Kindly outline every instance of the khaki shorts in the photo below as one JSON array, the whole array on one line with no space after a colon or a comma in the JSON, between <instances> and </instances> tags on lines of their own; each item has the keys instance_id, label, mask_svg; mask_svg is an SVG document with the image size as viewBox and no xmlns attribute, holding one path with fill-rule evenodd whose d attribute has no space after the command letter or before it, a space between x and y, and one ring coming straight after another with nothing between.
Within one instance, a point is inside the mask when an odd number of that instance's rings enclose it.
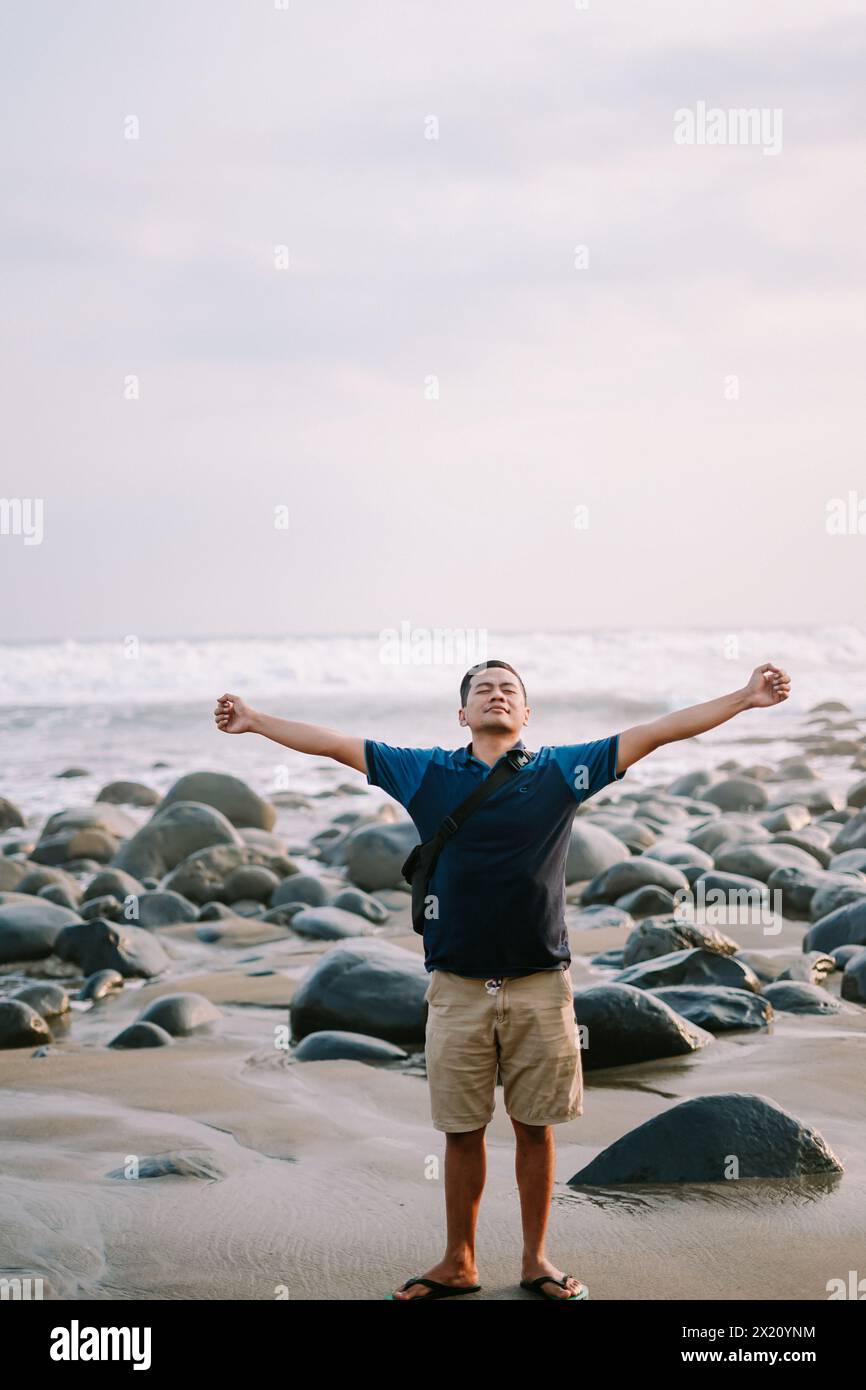
<instances>
[{"instance_id":1,"label":"khaki shorts","mask_svg":"<svg viewBox=\"0 0 866 1390\"><path fill-rule=\"evenodd\" d=\"M488 1125L495 1110L495 1085L501 1079L507 1115L525 1124L543 1126L562 1123L583 1114L583 1086L580 1048L574 1009L571 970L556 969L505 979L496 993L488 993L483 980L434 969L427 992L426 1059L433 1127L446 1132L465 1132Z\"/></svg>"}]
</instances>

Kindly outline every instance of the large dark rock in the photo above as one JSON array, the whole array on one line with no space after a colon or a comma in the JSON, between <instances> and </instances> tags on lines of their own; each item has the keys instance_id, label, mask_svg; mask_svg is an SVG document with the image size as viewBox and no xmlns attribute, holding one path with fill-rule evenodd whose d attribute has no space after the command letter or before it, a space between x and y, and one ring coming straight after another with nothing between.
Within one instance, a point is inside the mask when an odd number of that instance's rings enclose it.
<instances>
[{"instance_id":1,"label":"large dark rock","mask_svg":"<svg viewBox=\"0 0 866 1390\"><path fill-rule=\"evenodd\" d=\"M160 886L165 890L178 892L191 901L200 905L213 901L224 901L224 885L237 868L260 865L270 868L280 878L297 873L296 864L281 855L274 855L242 843L220 844L196 850L185 858L165 876Z\"/></svg>"},{"instance_id":2,"label":"large dark rock","mask_svg":"<svg viewBox=\"0 0 866 1390\"><path fill-rule=\"evenodd\" d=\"M609 1146L568 1181L570 1186L605 1186L634 1183L721 1182L755 1178L789 1179L842 1173L843 1166L821 1135L764 1095L732 1092L700 1097L680 1103L636 1127Z\"/></svg>"},{"instance_id":3,"label":"large dark rock","mask_svg":"<svg viewBox=\"0 0 866 1390\"><path fill-rule=\"evenodd\" d=\"M673 895L679 891L691 896L688 881L680 869L642 855L637 855L613 865L590 880L582 895L581 902L584 906L596 903L613 903L642 886L653 885L666 889Z\"/></svg>"},{"instance_id":4,"label":"large dark rock","mask_svg":"<svg viewBox=\"0 0 866 1390\"><path fill-rule=\"evenodd\" d=\"M371 1064L385 1064L406 1060L408 1054L400 1047L376 1038L339 1030L323 1030L306 1036L294 1051L294 1059L305 1062L328 1060L351 1060Z\"/></svg>"},{"instance_id":5,"label":"large dark rock","mask_svg":"<svg viewBox=\"0 0 866 1390\"><path fill-rule=\"evenodd\" d=\"M866 1005L866 949L855 952L845 964L840 987L841 998L862 1005Z\"/></svg>"},{"instance_id":6,"label":"large dark rock","mask_svg":"<svg viewBox=\"0 0 866 1390\"><path fill-rule=\"evenodd\" d=\"M835 837L831 844L835 855L853 849L866 849L866 808L858 813L844 824Z\"/></svg>"},{"instance_id":7,"label":"large dark rock","mask_svg":"<svg viewBox=\"0 0 866 1390\"><path fill-rule=\"evenodd\" d=\"M139 807L151 807L157 805L160 800L160 795L156 790L139 782L118 780L105 785L98 794L96 802L104 802L120 805L133 805Z\"/></svg>"},{"instance_id":8,"label":"large dark rock","mask_svg":"<svg viewBox=\"0 0 866 1390\"><path fill-rule=\"evenodd\" d=\"M846 945L857 945L866 946L866 900L848 903L815 922L806 933L803 940L803 950L808 952L814 950L828 952L839 946Z\"/></svg>"},{"instance_id":9,"label":"large dark rock","mask_svg":"<svg viewBox=\"0 0 866 1390\"><path fill-rule=\"evenodd\" d=\"M685 870L686 867L694 866L704 870L712 870L714 863L713 857L693 844L685 841L662 838L644 852L644 857L657 859Z\"/></svg>"},{"instance_id":10,"label":"large dark rock","mask_svg":"<svg viewBox=\"0 0 866 1390\"><path fill-rule=\"evenodd\" d=\"M60 959L75 962L87 976L105 969L116 970L126 978L151 978L168 968L170 961L160 940L150 932L136 926L97 919L62 929L55 942L54 951Z\"/></svg>"},{"instance_id":11,"label":"large dark rock","mask_svg":"<svg viewBox=\"0 0 866 1390\"><path fill-rule=\"evenodd\" d=\"M6 1049L45 1044L52 1042L52 1034L43 1016L21 999L0 999L0 1049Z\"/></svg>"},{"instance_id":12,"label":"large dark rock","mask_svg":"<svg viewBox=\"0 0 866 1390\"><path fill-rule=\"evenodd\" d=\"M280 881L273 890L269 904L271 906L279 906L290 903L300 903L307 906L324 906L330 897L328 887L319 876L307 873L298 873Z\"/></svg>"},{"instance_id":13,"label":"large dark rock","mask_svg":"<svg viewBox=\"0 0 866 1390\"><path fill-rule=\"evenodd\" d=\"M347 841L344 852L345 863L351 882L366 891L373 892L381 889L398 887L405 883L401 871L402 866L414 845L419 842L419 834L411 820L391 824L367 825L353 832Z\"/></svg>"},{"instance_id":14,"label":"large dark rock","mask_svg":"<svg viewBox=\"0 0 866 1390\"><path fill-rule=\"evenodd\" d=\"M113 860L112 867L119 868L140 879L151 876L160 879L195 852L217 845L227 845L243 849L243 841L235 828L219 811L208 805L185 801L162 807L122 846Z\"/></svg>"},{"instance_id":15,"label":"large dark rock","mask_svg":"<svg viewBox=\"0 0 866 1390\"><path fill-rule=\"evenodd\" d=\"M763 995L773 1006L776 1011L801 1014L827 1014L841 1012L841 1005L833 996L819 985L807 982L787 981L780 980L764 987Z\"/></svg>"},{"instance_id":16,"label":"large dark rock","mask_svg":"<svg viewBox=\"0 0 866 1390\"><path fill-rule=\"evenodd\" d=\"M202 1031L207 1031L222 1018L222 1011L203 995L193 992L179 992L159 996L148 1004L137 1016L136 1023L149 1022L157 1025L173 1037L183 1037Z\"/></svg>"},{"instance_id":17,"label":"large dark rock","mask_svg":"<svg viewBox=\"0 0 866 1390\"><path fill-rule=\"evenodd\" d=\"M702 791L702 799L716 805L725 812L744 812L758 810L766 807L769 799L766 787L760 781L736 775L714 783Z\"/></svg>"},{"instance_id":18,"label":"large dark rock","mask_svg":"<svg viewBox=\"0 0 866 1390\"><path fill-rule=\"evenodd\" d=\"M624 946L623 963L625 967L680 951L698 948L716 952L722 955L733 956L739 948L737 943L714 928L702 926L670 916L648 918L634 927Z\"/></svg>"},{"instance_id":19,"label":"large dark rock","mask_svg":"<svg viewBox=\"0 0 866 1390\"><path fill-rule=\"evenodd\" d=\"M693 1024L715 1034L735 1030L752 1030L767 1027L773 1016L773 1006L762 996L744 989L715 986L678 985L659 988L650 992Z\"/></svg>"},{"instance_id":20,"label":"large dark rock","mask_svg":"<svg viewBox=\"0 0 866 1390\"><path fill-rule=\"evenodd\" d=\"M69 998L66 990L61 986L48 981L37 981L17 989L11 997L26 1004L47 1020L59 1017L69 1012Z\"/></svg>"},{"instance_id":21,"label":"large dark rock","mask_svg":"<svg viewBox=\"0 0 866 1390\"><path fill-rule=\"evenodd\" d=\"M672 913L676 906L675 898L668 890L653 884L646 884L616 899L615 905L635 918L644 918L661 914Z\"/></svg>"},{"instance_id":22,"label":"large dark rock","mask_svg":"<svg viewBox=\"0 0 866 1390\"><path fill-rule=\"evenodd\" d=\"M163 1028L151 1022L139 1021L131 1024L114 1037L106 1046L117 1049L134 1049L146 1047L170 1046L173 1042L172 1036Z\"/></svg>"},{"instance_id":23,"label":"large dark rock","mask_svg":"<svg viewBox=\"0 0 866 1390\"><path fill-rule=\"evenodd\" d=\"M372 923L381 924L386 921L390 914L389 909L377 898L355 887L346 887L339 891L332 900L332 906L357 915Z\"/></svg>"},{"instance_id":24,"label":"large dark rock","mask_svg":"<svg viewBox=\"0 0 866 1390\"><path fill-rule=\"evenodd\" d=\"M565 871L565 880L567 884L591 879L623 858L623 842L610 831L599 825L595 825L576 816L572 827Z\"/></svg>"},{"instance_id":25,"label":"large dark rock","mask_svg":"<svg viewBox=\"0 0 866 1390\"><path fill-rule=\"evenodd\" d=\"M39 898L4 903L0 908L0 964L4 964L45 959L53 953L58 936L67 925L81 922L79 913Z\"/></svg>"},{"instance_id":26,"label":"large dark rock","mask_svg":"<svg viewBox=\"0 0 866 1390\"><path fill-rule=\"evenodd\" d=\"M271 831L278 815L276 808L259 796L242 780L229 774L205 771L183 775L168 791L162 801L163 808L180 803L198 803L213 807L236 828L247 827Z\"/></svg>"},{"instance_id":27,"label":"large dark rock","mask_svg":"<svg viewBox=\"0 0 866 1390\"><path fill-rule=\"evenodd\" d=\"M760 990L760 983L756 975L741 959L713 951L697 948L689 950L681 950L627 967L615 977L617 982L630 985L643 990L678 984L711 984L751 990L757 994Z\"/></svg>"},{"instance_id":28,"label":"large dark rock","mask_svg":"<svg viewBox=\"0 0 866 1390\"><path fill-rule=\"evenodd\" d=\"M756 842L721 846L715 857L716 869L755 878L767 883L772 873L778 868L789 865L811 871L816 869L816 861L808 852L798 847L775 843Z\"/></svg>"},{"instance_id":29,"label":"large dark rock","mask_svg":"<svg viewBox=\"0 0 866 1390\"><path fill-rule=\"evenodd\" d=\"M302 936L319 940L333 940L358 937L368 934L371 929L364 919L356 914L339 908L326 906L325 907L305 908L291 918L291 929Z\"/></svg>"},{"instance_id":30,"label":"large dark rock","mask_svg":"<svg viewBox=\"0 0 866 1390\"><path fill-rule=\"evenodd\" d=\"M653 994L615 982L577 990L574 995L575 1017L580 1031L583 1068L590 1070L630 1065L662 1058L688 1055L712 1042L712 1034L691 1024Z\"/></svg>"},{"instance_id":31,"label":"large dark rock","mask_svg":"<svg viewBox=\"0 0 866 1390\"><path fill-rule=\"evenodd\" d=\"M335 1029L372 1036L411 1050L424 1046L426 1015L426 994L430 978L420 957L383 940L354 939L329 949L304 979L291 1002L292 1041L299 1041L313 1032Z\"/></svg>"},{"instance_id":32,"label":"large dark rock","mask_svg":"<svg viewBox=\"0 0 866 1390\"><path fill-rule=\"evenodd\" d=\"M753 843L771 840L770 833L753 815L729 813L698 827L687 835L688 842L710 854L718 866L717 852L722 848L745 842Z\"/></svg>"}]
</instances>

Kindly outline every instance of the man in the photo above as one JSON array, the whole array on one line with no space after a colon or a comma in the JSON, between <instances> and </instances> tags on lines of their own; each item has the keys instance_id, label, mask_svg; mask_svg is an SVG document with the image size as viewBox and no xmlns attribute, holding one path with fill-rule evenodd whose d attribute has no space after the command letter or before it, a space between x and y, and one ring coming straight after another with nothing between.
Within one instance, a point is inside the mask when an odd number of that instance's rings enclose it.
<instances>
[{"instance_id":1,"label":"man","mask_svg":"<svg viewBox=\"0 0 866 1390\"><path fill-rule=\"evenodd\" d=\"M476 809L445 845L429 882L424 944L428 972L426 1056L434 1127L446 1133L445 1182L447 1241L443 1260L390 1295L396 1300L453 1296L478 1290L474 1239L486 1168L485 1130L493 1114L497 1074L516 1137L516 1172L523 1224L522 1286L545 1298L588 1298L586 1286L545 1257L544 1242L554 1181L555 1151L552 1127L582 1113L582 1075L564 913L564 870L573 818L579 804L625 774L628 768L660 746L706 732L746 709L775 705L789 697L791 679L780 667L764 662L742 689L589 743L544 747ZM214 712L217 727L227 733L256 732L301 752L328 757L359 770L405 806L425 842L511 748L524 748L520 733L531 717L523 681L507 662L487 660L467 672L461 684L458 722L472 733L471 743L457 750L402 748L256 712L235 695L221 695Z\"/></svg>"}]
</instances>

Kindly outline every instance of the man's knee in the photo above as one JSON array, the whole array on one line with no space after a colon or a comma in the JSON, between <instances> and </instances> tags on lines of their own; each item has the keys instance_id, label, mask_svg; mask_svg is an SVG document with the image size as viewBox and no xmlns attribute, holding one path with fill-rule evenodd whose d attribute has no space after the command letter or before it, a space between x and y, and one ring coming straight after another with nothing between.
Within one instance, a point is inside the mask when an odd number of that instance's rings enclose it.
<instances>
[{"instance_id":1,"label":"man's knee","mask_svg":"<svg viewBox=\"0 0 866 1390\"><path fill-rule=\"evenodd\" d=\"M546 1125L527 1125L510 1115L511 1122L514 1128L517 1139L529 1143L545 1143L553 1131L552 1126Z\"/></svg>"},{"instance_id":2,"label":"man's knee","mask_svg":"<svg viewBox=\"0 0 866 1390\"><path fill-rule=\"evenodd\" d=\"M454 1147L471 1148L483 1141L487 1126L486 1124L478 1128L466 1131L445 1131L447 1144Z\"/></svg>"}]
</instances>

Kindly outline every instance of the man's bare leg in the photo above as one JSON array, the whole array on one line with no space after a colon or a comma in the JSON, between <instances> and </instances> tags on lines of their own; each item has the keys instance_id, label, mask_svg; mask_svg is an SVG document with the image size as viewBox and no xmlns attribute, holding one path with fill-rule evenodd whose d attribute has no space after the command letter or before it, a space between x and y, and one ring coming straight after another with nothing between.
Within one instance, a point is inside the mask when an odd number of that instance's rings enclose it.
<instances>
[{"instance_id":1,"label":"man's bare leg","mask_svg":"<svg viewBox=\"0 0 866 1390\"><path fill-rule=\"evenodd\" d=\"M555 1145L552 1126L526 1126L512 1117L516 1138L516 1153L515 1168L520 1198L523 1232L523 1252L521 1278L529 1280L548 1274L559 1280L565 1275L544 1254L545 1237L554 1182L555 1158ZM544 1292L565 1299L577 1292L577 1281L572 1276L564 1289L548 1283L543 1286Z\"/></svg>"},{"instance_id":2,"label":"man's bare leg","mask_svg":"<svg viewBox=\"0 0 866 1390\"><path fill-rule=\"evenodd\" d=\"M446 1253L440 1262L424 1272L425 1277L462 1288L478 1282L475 1249L477 1217L486 1177L485 1126L473 1131L446 1133L445 1176L445 1191L447 1238ZM404 1299L428 1295L431 1291L424 1285L413 1285L407 1291L395 1290L395 1298Z\"/></svg>"}]
</instances>

